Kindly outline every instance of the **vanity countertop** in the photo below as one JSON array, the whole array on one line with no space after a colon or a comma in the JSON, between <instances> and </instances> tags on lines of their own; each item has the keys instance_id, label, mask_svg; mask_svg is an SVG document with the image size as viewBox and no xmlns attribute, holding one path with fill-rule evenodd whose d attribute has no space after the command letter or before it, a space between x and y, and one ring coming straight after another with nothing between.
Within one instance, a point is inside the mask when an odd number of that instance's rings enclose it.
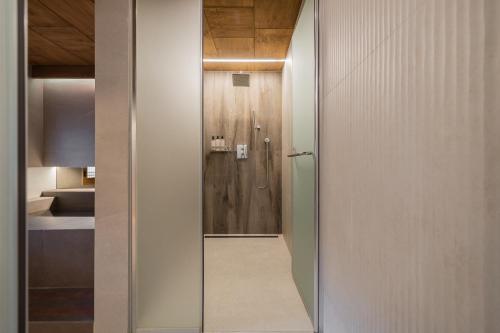
<instances>
[{"instance_id":1,"label":"vanity countertop","mask_svg":"<svg viewBox=\"0 0 500 333\"><path fill-rule=\"evenodd\" d=\"M55 189L43 191L45 193L56 193L75 192L95 192L95 188L70 188L66 189Z\"/></svg>"},{"instance_id":2,"label":"vanity countertop","mask_svg":"<svg viewBox=\"0 0 500 333\"><path fill-rule=\"evenodd\" d=\"M28 230L32 231L35 230L95 230L95 217L89 216L34 216L30 215L28 218Z\"/></svg>"}]
</instances>

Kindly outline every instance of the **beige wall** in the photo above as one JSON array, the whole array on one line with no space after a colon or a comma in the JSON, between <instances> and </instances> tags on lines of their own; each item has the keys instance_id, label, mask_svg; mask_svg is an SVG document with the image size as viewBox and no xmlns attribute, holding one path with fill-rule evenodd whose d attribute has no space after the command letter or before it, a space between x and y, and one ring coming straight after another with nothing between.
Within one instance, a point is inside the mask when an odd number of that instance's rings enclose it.
<instances>
[{"instance_id":1,"label":"beige wall","mask_svg":"<svg viewBox=\"0 0 500 333\"><path fill-rule=\"evenodd\" d=\"M43 93L44 79L28 79L28 92L27 96L28 102L28 131L27 135L28 139L28 167L40 167L44 166L44 122L43 99Z\"/></svg>"},{"instance_id":2,"label":"beige wall","mask_svg":"<svg viewBox=\"0 0 500 333\"><path fill-rule=\"evenodd\" d=\"M500 331L500 280L499 183L500 101L498 95L500 76L499 4L497 0L421 1L364 1L337 0L320 2L321 98L320 236L322 327L325 332L345 333L400 332L492 333Z\"/></svg>"},{"instance_id":3,"label":"beige wall","mask_svg":"<svg viewBox=\"0 0 500 333\"><path fill-rule=\"evenodd\" d=\"M57 170L57 188L61 189L68 188L90 188L94 187L94 184L86 185L83 184L83 177L85 168L74 168L59 167Z\"/></svg>"},{"instance_id":4,"label":"beige wall","mask_svg":"<svg viewBox=\"0 0 500 333\"><path fill-rule=\"evenodd\" d=\"M282 75L282 160L282 232L290 253L292 250L292 172L292 160L286 155L292 152L293 148L292 137L292 105L293 101L292 96L292 45L290 44L287 56L287 60L284 65Z\"/></svg>"},{"instance_id":5,"label":"beige wall","mask_svg":"<svg viewBox=\"0 0 500 333\"><path fill-rule=\"evenodd\" d=\"M93 166L95 162L95 111L95 85L94 80L86 79L28 79L28 86L28 163L28 167L57 166Z\"/></svg>"},{"instance_id":6,"label":"beige wall","mask_svg":"<svg viewBox=\"0 0 500 333\"><path fill-rule=\"evenodd\" d=\"M136 270L134 311L138 332L192 331L197 332L201 329L202 271L202 199L201 92L201 0L138 0L137 5L137 26L136 139L137 148L136 163L137 188L135 193L137 200L136 248L135 253Z\"/></svg>"},{"instance_id":7,"label":"beige wall","mask_svg":"<svg viewBox=\"0 0 500 333\"><path fill-rule=\"evenodd\" d=\"M485 117L484 121L485 127L485 176L484 180L485 194L486 227L484 232L485 238L484 250L485 256L485 307L485 332L500 332L500 329L500 291L500 261L499 257L500 249L500 161L500 96L499 92L500 82L500 3L496 0L487 0L484 7L485 27L485 63L483 68L485 76Z\"/></svg>"},{"instance_id":8,"label":"beige wall","mask_svg":"<svg viewBox=\"0 0 500 333\"><path fill-rule=\"evenodd\" d=\"M44 136L43 142L44 154L44 166L82 167L95 165L95 81L91 79L46 79L43 83L43 116L44 124L43 128Z\"/></svg>"},{"instance_id":9,"label":"beige wall","mask_svg":"<svg viewBox=\"0 0 500 333\"><path fill-rule=\"evenodd\" d=\"M132 4L130 0L95 0L96 22L96 71L95 118L96 170L99 178L96 184L95 203L96 228L95 233L95 315L94 333L122 333L129 332L129 305L131 301L129 293L130 249L130 137L130 107L132 80L132 29L131 22Z\"/></svg>"},{"instance_id":10,"label":"beige wall","mask_svg":"<svg viewBox=\"0 0 500 333\"><path fill-rule=\"evenodd\" d=\"M40 197L42 192L48 190L52 190L57 187L56 174L57 176L56 167L31 167L27 169L27 195L27 199L31 199L35 198Z\"/></svg>"},{"instance_id":11,"label":"beige wall","mask_svg":"<svg viewBox=\"0 0 500 333\"><path fill-rule=\"evenodd\" d=\"M17 333L17 327L17 59L16 49L17 43L17 6L17 1L9 0L0 2L0 20L2 24L2 33L0 33L0 169L0 296L0 333Z\"/></svg>"}]
</instances>

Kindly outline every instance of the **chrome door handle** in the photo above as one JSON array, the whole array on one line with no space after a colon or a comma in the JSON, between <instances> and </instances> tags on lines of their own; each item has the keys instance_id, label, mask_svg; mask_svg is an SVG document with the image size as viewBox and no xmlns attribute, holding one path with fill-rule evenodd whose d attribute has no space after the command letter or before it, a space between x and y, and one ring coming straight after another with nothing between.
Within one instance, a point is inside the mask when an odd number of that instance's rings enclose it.
<instances>
[{"instance_id":1,"label":"chrome door handle","mask_svg":"<svg viewBox=\"0 0 500 333\"><path fill-rule=\"evenodd\" d=\"M300 152L296 153L288 154L287 157L291 157L306 156L310 156L315 154L312 152Z\"/></svg>"}]
</instances>

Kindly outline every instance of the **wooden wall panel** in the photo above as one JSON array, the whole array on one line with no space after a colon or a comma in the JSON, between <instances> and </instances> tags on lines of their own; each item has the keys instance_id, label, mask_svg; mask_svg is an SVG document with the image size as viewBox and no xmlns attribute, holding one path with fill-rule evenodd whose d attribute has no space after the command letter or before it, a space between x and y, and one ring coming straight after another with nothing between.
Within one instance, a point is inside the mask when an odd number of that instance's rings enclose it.
<instances>
[{"instance_id":1,"label":"wooden wall panel","mask_svg":"<svg viewBox=\"0 0 500 333\"><path fill-rule=\"evenodd\" d=\"M250 87L232 87L232 72L204 72L204 131L205 135L204 158L204 232L210 234L264 234L281 233L281 73L250 73ZM210 153L210 140L213 135L224 135L227 145L235 148L237 144L248 144L249 158L245 160L236 160L236 152L224 153ZM266 172L265 137L270 137L270 187L261 191L256 186L266 184ZM255 144L252 117L252 110L256 111L256 123L262 125Z\"/></svg>"},{"instance_id":2,"label":"wooden wall panel","mask_svg":"<svg viewBox=\"0 0 500 333\"><path fill-rule=\"evenodd\" d=\"M500 257L499 180L500 104L498 97L500 41L499 27L500 15L498 0L460 0L456 1L418 0L360 1L334 0L320 2L321 83L320 154L320 274L322 285L321 299L323 318L320 326L324 332L347 333L373 333L438 332L442 333L499 332L500 290L499 267Z\"/></svg>"}]
</instances>

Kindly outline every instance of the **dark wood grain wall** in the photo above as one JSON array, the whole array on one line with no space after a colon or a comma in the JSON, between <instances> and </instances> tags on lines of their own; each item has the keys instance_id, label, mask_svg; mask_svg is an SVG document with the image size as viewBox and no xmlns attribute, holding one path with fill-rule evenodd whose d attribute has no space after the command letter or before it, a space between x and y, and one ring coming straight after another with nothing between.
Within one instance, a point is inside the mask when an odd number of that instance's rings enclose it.
<instances>
[{"instance_id":1,"label":"dark wood grain wall","mask_svg":"<svg viewBox=\"0 0 500 333\"><path fill-rule=\"evenodd\" d=\"M281 110L282 104L281 73L250 73L250 87L232 87L232 72L205 72L204 77L204 228L205 234L268 234L281 233ZM210 140L213 135L224 135L227 144L233 151L238 144L248 144L248 159L237 159L234 151L223 153L210 151ZM269 185L265 190L256 187L266 185L266 153L264 139L270 137L269 166ZM254 131L252 114L262 129Z\"/></svg>"}]
</instances>

